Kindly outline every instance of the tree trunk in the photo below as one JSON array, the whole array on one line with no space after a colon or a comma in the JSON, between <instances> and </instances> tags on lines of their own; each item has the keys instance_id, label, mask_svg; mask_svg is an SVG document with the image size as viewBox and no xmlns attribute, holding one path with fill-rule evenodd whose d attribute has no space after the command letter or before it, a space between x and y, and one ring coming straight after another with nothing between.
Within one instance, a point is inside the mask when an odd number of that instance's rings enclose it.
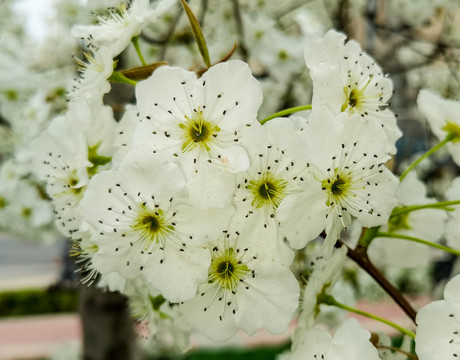
<instances>
[{"instance_id":1,"label":"tree trunk","mask_svg":"<svg viewBox=\"0 0 460 360\"><path fill-rule=\"evenodd\" d=\"M82 320L83 340L83 360L137 360L141 358L136 346L135 336L133 322L129 315L127 304L127 299L122 295L118 293L108 292L104 292L94 286L88 287L82 285L80 293L80 311Z\"/></svg>"}]
</instances>

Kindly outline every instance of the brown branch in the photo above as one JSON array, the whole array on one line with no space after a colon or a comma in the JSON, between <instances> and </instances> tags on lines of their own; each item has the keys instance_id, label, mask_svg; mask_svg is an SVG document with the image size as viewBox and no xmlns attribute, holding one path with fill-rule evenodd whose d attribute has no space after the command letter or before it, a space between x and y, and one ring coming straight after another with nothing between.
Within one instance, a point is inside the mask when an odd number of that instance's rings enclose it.
<instances>
[{"instance_id":1,"label":"brown branch","mask_svg":"<svg viewBox=\"0 0 460 360\"><path fill-rule=\"evenodd\" d=\"M366 248L358 245L358 247L354 250L348 247L347 248L347 256L357 263L364 270L375 279L380 286L385 290L401 308L411 319L415 324L415 320L417 313L416 311L404 297L397 288L394 287L382 274L374 265L370 260L366 252ZM346 245L340 240L338 240L337 243L339 245Z\"/></svg>"},{"instance_id":2,"label":"brown branch","mask_svg":"<svg viewBox=\"0 0 460 360\"><path fill-rule=\"evenodd\" d=\"M232 4L234 17L236 22L236 27L238 36L239 44L238 48L244 61L247 62L249 57L249 54L245 43L244 28L243 20L241 15L240 8L238 0L232 0Z\"/></svg>"},{"instance_id":3,"label":"brown branch","mask_svg":"<svg viewBox=\"0 0 460 360\"><path fill-rule=\"evenodd\" d=\"M182 7L179 7L172 23L164 39L164 43L160 53L160 60L164 60L166 57L166 53L169 42L175 30L179 23L179 21L181 17L184 12Z\"/></svg>"},{"instance_id":4,"label":"brown branch","mask_svg":"<svg viewBox=\"0 0 460 360\"><path fill-rule=\"evenodd\" d=\"M140 36L146 42L151 44L161 46L160 58L163 62L164 58L165 60L167 48L176 28L183 13L184 12L182 7L179 7L175 16L165 36L161 39L157 39L152 37L144 32L141 33Z\"/></svg>"}]
</instances>

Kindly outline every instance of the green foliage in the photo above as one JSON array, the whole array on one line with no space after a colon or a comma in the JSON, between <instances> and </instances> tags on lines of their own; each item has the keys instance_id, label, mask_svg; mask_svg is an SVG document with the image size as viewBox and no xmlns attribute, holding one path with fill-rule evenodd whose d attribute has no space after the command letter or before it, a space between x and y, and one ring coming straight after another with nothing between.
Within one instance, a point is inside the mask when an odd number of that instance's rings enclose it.
<instances>
[{"instance_id":1,"label":"green foliage","mask_svg":"<svg viewBox=\"0 0 460 360\"><path fill-rule=\"evenodd\" d=\"M277 358L275 357L290 348L290 342L285 344L276 346L267 346L251 348L233 348L235 347L200 350L193 351L176 359L184 360L236 360L240 359L251 360L273 360ZM172 360L177 358L169 357L151 357L150 360Z\"/></svg>"},{"instance_id":2,"label":"green foliage","mask_svg":"<svg viewBox=\"0 0 460 360\"><path fill-rule=\"evenodd\" d=\"M0 293L0 318L5 317L19 316L41 314L67 312L74 312L78 311L78 294L77 290L57 290L30 289L26 290L4 292Z\"/></svg>"}]
</instances>

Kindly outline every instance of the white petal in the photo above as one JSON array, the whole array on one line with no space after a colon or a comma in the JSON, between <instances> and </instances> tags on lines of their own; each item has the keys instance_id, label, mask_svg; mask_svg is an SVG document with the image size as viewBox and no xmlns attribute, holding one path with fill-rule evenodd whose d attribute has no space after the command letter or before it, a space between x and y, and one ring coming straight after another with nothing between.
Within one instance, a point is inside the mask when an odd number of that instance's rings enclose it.
<instances>
[{"instance_id":1,"label":"white petal","mask_svg":"<svg viewBox=\"0 0 460 360\"><path fill-rule=\"evenodd\" d=\"M326 34L323 39L318 41L308 42L305 46L304 51L304 55L306 63L309 68L321 62L331 61L329 59L338 59L343 48L346 37L346 35L338 32L334 30L329 30Z\"/></svg>"},{"instance_id":2,"label":"white petal","mask_svg":"<svg viewBox=\"0 0 460 360\"><path fill-rule=\"evenodd\" d=\"M416 343L416 352L420 360L451 359L460 356L460 341L458 333L460 326L460 303L450 302L443 300L430 303L418 311L416 320L418 325L415 339Z\"/></svg>"},{"instance_id":3,"label":"white petal","mask_svg":"<svg viewBox=\"0 0 460 360\"><path fill-rule=\"evenodd\" d=\"M426 191L424 183L418 179L415 171L413 171L408 173L404 180L400 184L397 191L396 195L401 205L407 206L412 205L416 205L426 201Z\"/></svg>"},{"instance_id":4,"label":"white petal","mask_svg":"<svg viewBox=\"0 0 460 360\"><path fill-rule=\"evenodd\" d=\"M289 195L284 199L277 210L276 216L280 223L280 231L282 236L287 239L291 247L295 249L303 248L308 242L316 238L325 228L327 224L327 220L326 215L328 211L326 204L327 199L322 191L318 183L319 190L313 189L315 182L312 182L311 190L302 193Z\"/></svg>"},{"instance_id":5,"label":"white petal","mask_svg":"<svg viewBox=\"0 0 460 360\"><path fill-rule=\"evenodd\" d=\"M236 333L237 329L234 317L229 306L225 307L225 303L214 298L214 292L210 291L201 296L200 295L186 302L180 306L183 320L201 332L214 341L223 341L229 338ZM223 320L219 320L221 316Z\"/></svg>"},{"instance_id":6,"label":"white petal","mask_svg":"<svg viewBox=\"0 0 460 360\"><path fill-rule=\"evenodd\" d=\"M445 289L444 290L444 296L445 300L453 301L459 303L460 303L460 275L458 275L449 280L449 281L446 285Z\"/></svg>"},{"instance_id":7,"label":"white petal","mask_svg":"<svg viewBox=\"0 0 460 360\"><path fill-rule=\"evenodd\" d=\"M301 344L288 356L286 356L286 360L297 360L316 359L320 360L322 355L326 354L327 351L330 346L332 340L332 336L325 330L321 329L311 328L302 331L302 333L298 335L302 340Z\"/></svg>"},{"instance_id":8,"label":"white petal","mask_svg":"<svg viewBox=\"0 0 460 360\"><path fill-rule=\"evenodd\" d=\"M201 83L206 82L206 92L204 95L204 101L207 105L205 115L212 119L221 119L219 123L219 127L224 130L231 130L237 127L244 126L246 123L255 121L258 110L262 102L262 90L258 81L252 75L252 73L247 63L237 60L220 63L210 68L203 76L200 80Z\"/></svg>"},{"instance_id":9,"label":"white petal","mask_svg":"<svg viewBox=\"0 0 460 360\"><path fill-rule=\"evenodd\" d=\"M187 187L191 201L199 208L225 207L230 204L235 190L235 178L232 173L223 171L201 159L199 159L196 164L190 161L186 161L181 162L187 177Z\"/></svg>"},{"instance_id":10,"label":"white petal","mask_svg":"<svg viewBox=\"0 0 460 360\"><path fill-rule=\"evenodd\" d=\"M178 166L170 161L168 157L153 153L144 148L137 148L128 153L121 164L119 169L120 173L124 179L124 183L133 189L144 192L146 196L154 195L158 201L168 201L173 196L180 196L182 197L186 195L185 186L185 180L183 175Z\"/></svg>"},{"instance_id":11,"label":"white petal","mask_svg":"<svg viewBox=\"0 0 460 360\"><path fill-rule=\"evenodd\" d=\"M352 212L353 215L357 217L360 224L366 227L371 227L385 224L388 220L389 216L396 205L397 201L395 194L398 185L398 181L394 174L385 167L381 165L380 169L381 173L379 172L373 174L369 174L371 185L366 187L360 194L363 201L369 200L369 204L373 210L372 214L367 211L357 212ZM379 213L379 217L375 215Z\"/></svg>"},{"instance_id":12,"label":"white petal","mask_svg":"<svg viewBox=\"0 0 460 360\"><path fill-rule=\"evenodd\" d=\"M214 241L222 235L223 231L228 229L229 223L235 210L232 206L228 206L221 208L199 209L195 207L184 205L179 205L177 208L177 213L176 217L178 225L177 226L177 230L184 233L189 234L193 237L193 244L197 245L205 243L210 241ZM193 218L193 222L189 220Z\"/></svg>"},{"instance_id":13,"label":"white petal","mask_svg":"<svg viewBox=\"0 0 460 360\"><path fill-rule=\"evenodd\" d=\"M201 97L201 93L197 88L198 85L196 75L192 72L176 67L163 66L156 70L151 77L138 83L136 87L136 97L138 107L142 115L166 120L171 119L178 119L182 121L185 115L192 116L191 111L198 106L204 105Z\"/></svg>"},{"instance_id":14,"label":"white petal","mask_svg":"<svg viewBox=\"0 0 460 360\"><path fill-rule=\"evenodd\" d=\"M176 249L171 247L165 247L164 262L160 263L155 259L151 258L146 262L144 275L149 283L162 294L165 298L174 303L188 300L195 297L198 285L206 281L208 275L207 273L211 260L208 249L195 247L187 247L186 252L180 252Z\"/></svg>"},{"instance_id":15,"label":"white petal","mask_svg":"<svg viewBox=\"0 0 460 360\"><path fill-rule=\"evenodd\" d=\"M450 100L443 99L436 93L426 90L420 90L417 100L417 104L420 111L428 121L433 133L437 136L439 140L443 140L447 134L443 129L447 121L449 121L459 125L458 116L460 112L460 103Z\"/></svg>"},{"instance_id":16,"label":"white petal","mask_svg":"<svg viewBox=\"0 0 460 360\"><path fill-rule=\"evenodd\" d=\"M337 330L334 335L329 349L326 358L332 360L364 359L369 360L380 360L376 349L369 340L371 334L366 330L362 329L357 320L352 318L350 318L343 323Z\"/></svg>"},{"instance_id":17,"label":"white petal","mask_svg":"<svg viewBox=\"0 0 460 360\"><path fill-rule=\"evenodd\" d=\"M255 333L260 328L266 328L270 333L279 334L286 331L293 316L294 312L298 308L299 289L299 285L293 274L288 267L273 262L269 260L266 260L260 263L256 270L256 275L254 279L248 278L249 289L238 294L238 298L239 310L236 315L238 326L250 335Z\"/></svg>"},{"instance_id":18,"label":"white petal","mask_svg":"<svg viewBox=\"0 0 460 360\"><path fill-rule=\"evenodd\" d=\"M312 101L313 108L327 104L334 113L340 113L343 105L347 100L343 88L344 86L342 82L336 80L341 78L341 70L337 64L320 63L311 68L310 75L314 84L314 89Z\"/></svg>"},{"instance_id":19,"label":"white petal","mask_svg":"<svg viewBox=\"0 0 460 360\"><path fill-rule=\"evenodd\" d=\"M406 240L390 238L380 237L372 241L368 249L368 254L371 260L378 266L386 266L396 268L406 268L426 265L429 260L429 251L426 245L411 242ZM405 235L403 231L398 231L398 233Z\"/></svg>"},{"instance_id":20,"label":"white petal","mask_svg":"<svg viewBox=\"0 0 460 360\"><path fill-rule=\"evenodd\" d=\"M452 157L453 161L459 166L460 166L460 143L456 142L452 143L447 144L447 148L449 153Z\"/></svg>"}]
</instances>

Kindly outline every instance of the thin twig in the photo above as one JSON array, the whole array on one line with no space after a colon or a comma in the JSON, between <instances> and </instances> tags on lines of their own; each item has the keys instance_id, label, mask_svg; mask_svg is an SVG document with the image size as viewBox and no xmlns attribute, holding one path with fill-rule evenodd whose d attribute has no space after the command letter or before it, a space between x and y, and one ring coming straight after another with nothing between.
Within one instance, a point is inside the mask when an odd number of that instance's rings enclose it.
<instances>
[{"instance_id":1,"label":"thin twig","mask_svg":"<svg viewBox=\"0 0 460 360\"><path fill-rule=\"evenodd\" d=\"M419 360L419 358L415 355L408 352L395 347L382 345L376 345L376 348L382 349L386 349L403 354L411 359L415 360Z\"/></svg>"},{"instance_id":2,"label":"thin twig","mask_svg":"<svg viewBox=\"0 0 460 360\"><path fill-rule=\"evenodd\" d=\"M184 11L182 7L179 7L178 11L175 16L173 21L164 39L164 43L160 54L160 60L162 61L164 60L166 56L166 52L170 39L172 36L175 30Z\"/></svg>"},{"instance_id":3,"label":"thin twig","mask_svg":"<svg viewBox=\"0 0 460 360\"><path fill-rule=\"evenodd\" d=\"M376 280L377 282L393 299L409 317L414 323L416 318L417 312L404 297L382 274L374 265L370 260L366 252L366 248L359 246L354 250L347 246L347 256L357 263L357 264ZM339 239L337 242L338 245L346 245Z\"/></svg>"},{"instance_id":4,"label":"thin twig","mask_svg":"<svg viewBox=\"0 0 460 360\"><path fill-rule=\"evenodd\" d=\"M200 15L198 20L200 27L203 27L204 22L207 11L208 10L209 0L202 0L201 3L201 10Z\"/></svg>"},{"instance_id":5,"label":"thin twig","mask_svg":"<svg viewBox=\"0 0 460 360\"><path fill-rule=\"evenodd\" d=\"M239 0L232 0L233 11L237 29L239 45L239 50L241 54L243 61L247 62L249 55L245 42L244 33L244 29L243 20L241 16L240 7L238 1Z\"/></svg>"}]
</instances>

